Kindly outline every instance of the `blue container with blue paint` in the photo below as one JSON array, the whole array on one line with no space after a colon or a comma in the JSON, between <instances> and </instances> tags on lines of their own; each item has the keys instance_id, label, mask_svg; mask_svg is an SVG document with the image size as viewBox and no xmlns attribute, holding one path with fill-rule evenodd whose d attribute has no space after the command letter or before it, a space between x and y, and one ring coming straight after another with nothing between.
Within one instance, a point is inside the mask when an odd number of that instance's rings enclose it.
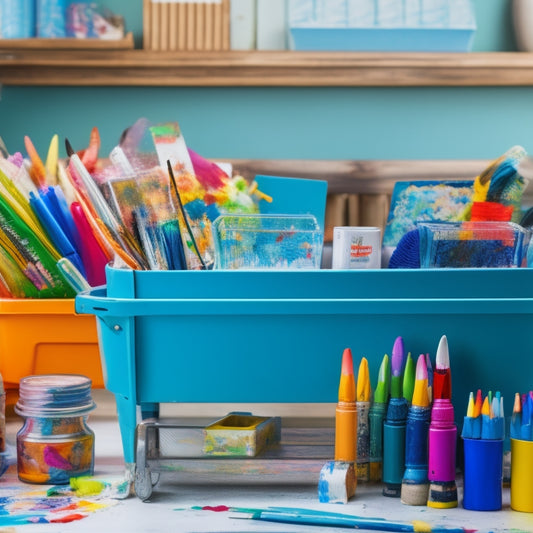
<instances>
[{"instance_id":1,"label":"blue container with blue paint","mask_svg":"<svg viewBox=\"0 0 533 533\"><path fill-rule=\"evenodd\" d=\"M35 37L35 0L0 0L0 37L4 39L20 39Z\"/></svg>"}]
</instances>

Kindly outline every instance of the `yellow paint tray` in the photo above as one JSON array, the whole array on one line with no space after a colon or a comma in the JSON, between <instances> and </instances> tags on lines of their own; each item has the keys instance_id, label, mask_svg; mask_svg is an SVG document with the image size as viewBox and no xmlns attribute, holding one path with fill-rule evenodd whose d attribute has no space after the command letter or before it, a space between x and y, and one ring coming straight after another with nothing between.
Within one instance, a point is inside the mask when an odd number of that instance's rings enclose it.
<instances>
[{"instance_id":1,"label":"yellow paint tray","mask_svg":"<svg viewBox=\"0 0 533 533\"><path fill-rule=\"evenodd\" d=\"M280 441L281 429L281 419L277 417L261 417L246 413L230 413L225 417L206 427L204 431L204 444L203 453L207 455L230 456L256 456L268 446Z\"/></svg>"}]
</instances>

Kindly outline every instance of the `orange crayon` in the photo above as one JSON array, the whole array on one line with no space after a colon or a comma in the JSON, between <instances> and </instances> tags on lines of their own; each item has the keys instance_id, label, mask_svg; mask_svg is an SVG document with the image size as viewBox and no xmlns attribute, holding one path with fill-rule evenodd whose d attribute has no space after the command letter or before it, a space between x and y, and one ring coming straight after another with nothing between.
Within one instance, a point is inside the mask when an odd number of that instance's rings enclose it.
<instances>
[{"instance_id":1,"label":"orange crayon","mask_svg":"<svg viewBox=\"0 0 533 533\"><path fill-rule=\"evenodd\" d=\"M338 397L338 403L336 409L335 442L335 461L355 462L357 457L357 419L356 396L356 389L353 368L353 362L351 350L347 347L343 353L341 374Z\"/></svg>"}]
</instances>

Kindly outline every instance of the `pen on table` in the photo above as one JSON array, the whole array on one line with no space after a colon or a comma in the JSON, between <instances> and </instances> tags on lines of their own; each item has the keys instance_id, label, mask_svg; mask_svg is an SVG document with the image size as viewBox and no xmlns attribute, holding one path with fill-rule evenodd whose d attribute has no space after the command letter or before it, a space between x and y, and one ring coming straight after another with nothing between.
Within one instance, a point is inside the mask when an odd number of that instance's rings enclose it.
<instances>
[{"instance_id":1,"label":"pen on table","mask_svg":"<svg viewBox=\"0 0 533 533\"><path fill-rule=\"evenodd\" d=\"M401 502L410 505L426 505L427 501L429 485L428 478L428 435L431 412L429 400L427 366L425 357L422 353L417 360L415 385L411 405L408 412L406 428L406 451L405 462L406 466L401 489Z\"/></svg>"},{"instance_id":2,"label":"pen on table","mask_svg":"<svg viewBox=\"0 0 533 533\"><path fill-rule=\"evenodd\" d=\"M405 441L406 423L408 408L408 402L402 395L403 372L405 361L405 351L402 337L397 337L392 350L391 365L391 394L383 427L383 481L385 485L383 492L384 496L399 497L401 492L401 485L405 468Z\"/></svg>"},{"instance_id":3,"label":"pen on table","mask_svg":"<svg viewBox=\"0 0 533 533\"><path fill-rule=\"evenodd\" d=\"M455 480L457 428L454 421L454 410L451 400L451 374L447 339L444 334L439 341L436 358L436 367L434 373L434 397L431 415L431 419L428 436L428 478L430 483L427 506L435 508L451 508L457 506L457 488Z\"/></svg>"},{"instance_id":4,"label":"pen on table","mask_svg":"<svg viewBox=\"0 0 533 533\"><path fill-rule=\"evenodd\" d=\"M369 480L369 466L370 444L369 421L369 414L371 390L368 363L367 359L363 357L360 363L358 371L356 403L357 413L357 459L356 468L357 480L365 482Z\"/></svg>"},{"instance_id":5,"label":"pen on table","mask_svg":"<svg viewBox=\"0 0 533 533\"><path fill-rule=\"evenodd\" d=\"M378 374L377 385L374 394L374 398L369 411L370 448L369 467L370 481L382 481L383 443L383 423L385 416L388 402L390 385L390 371L389 356L385 354L381 363Z\"/></svg>"}]
</instances>

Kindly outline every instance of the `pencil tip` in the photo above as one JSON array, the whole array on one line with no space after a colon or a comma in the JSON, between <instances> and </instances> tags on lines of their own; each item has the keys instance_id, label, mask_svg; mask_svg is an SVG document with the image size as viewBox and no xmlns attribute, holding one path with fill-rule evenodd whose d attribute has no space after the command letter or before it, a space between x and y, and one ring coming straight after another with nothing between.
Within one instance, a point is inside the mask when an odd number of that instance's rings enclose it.
<instances>
[{"instance_id":1,"label":"pencil tip","mask_svg":"<svg viewBox=\"0 0 533 533\"><path fill-rule=\"evenodd\" d=\"M345 348L342 359L342 374L347 375L353 374L353 360L352 353L350 348Z\"/></svg>"},{"instance_id":2,"label":"pencil tip","mask_svg":"<svg viewBox=\"0 0 533 533\"><path fill-rule=\"evenodd\" d=\"M65 140L65 146L67 154L70 157L75 153L68 139L66 137Z\"/></svg>"},{"instance_id":3,"label":"pencil tip","mask_svg":"<svg viewBox=\"0 0 533 533\"><path fill-rule=\"evenodd\" d=\"M447 369L450 367L449 354L447 339L446 335L443 335L440 340L437 350L436 359L436 367L439 369Z\"/></svg>"}]
</instances>

